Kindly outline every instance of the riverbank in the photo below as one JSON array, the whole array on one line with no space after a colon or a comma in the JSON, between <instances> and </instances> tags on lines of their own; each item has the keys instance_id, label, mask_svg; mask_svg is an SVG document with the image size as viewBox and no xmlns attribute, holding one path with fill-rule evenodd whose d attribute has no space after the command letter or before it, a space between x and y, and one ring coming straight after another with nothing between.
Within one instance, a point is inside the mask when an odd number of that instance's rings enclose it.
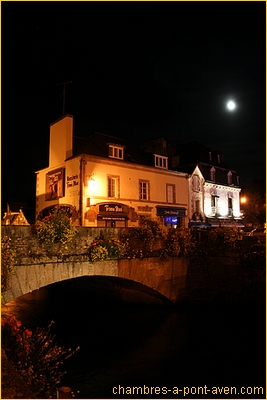
<instances>
[{"instance_id":1,"label":"riverbank","mask_svg":"<svg viewBox=\"0 0 267 400\"><path fill-rule=\"evenodd\" d=\"M12 364L7 358L5 353L3 349L1 349L1 399L34 399L36 398L30 390L28 386L24 381L20 374L16 371Z\"/></svg>"}]
</instances>

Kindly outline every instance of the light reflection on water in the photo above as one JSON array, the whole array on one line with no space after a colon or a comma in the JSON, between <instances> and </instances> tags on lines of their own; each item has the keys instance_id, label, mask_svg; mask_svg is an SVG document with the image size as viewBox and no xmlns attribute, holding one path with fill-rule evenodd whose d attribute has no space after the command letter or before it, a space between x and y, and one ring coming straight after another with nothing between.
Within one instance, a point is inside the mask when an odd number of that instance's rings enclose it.
<instances>
[{"instance_id":1,"label":"light reflection on water","mask_svg":"<svg viewBox=\"0 0 267 400\"><path fill-rule=\"evenodd\" d=\"M33 329L38 326L47 326L54 318L58 344L74 348L80 345L81 349L74 357L67 361L65 367L68 372L62 384L70 386L74 390L81 390L81 398L112 398L112 387L120 385L124 386L143 385L159 386L206 385L263 385L265 377L264 369L265 365L264 353L265 335L264 313L247 307L199 307L195 306L172 309L158 306L136 305L117 303L103 296L96 298L95 292L87 291L83 281L76 280L76 283L64 282L46 287L15 300L2 307L2 315L14 315L23 322L24 327Z\"/></svg>"}]
</instances>

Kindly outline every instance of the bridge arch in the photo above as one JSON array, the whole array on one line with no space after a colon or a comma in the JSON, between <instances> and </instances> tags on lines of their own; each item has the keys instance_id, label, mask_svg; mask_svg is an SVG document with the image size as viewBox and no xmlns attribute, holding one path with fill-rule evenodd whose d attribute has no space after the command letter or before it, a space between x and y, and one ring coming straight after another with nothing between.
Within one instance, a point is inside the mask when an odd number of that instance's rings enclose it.
<instances>
[{"instance_id":1,"label":"bridge arch","mask_svg":"<svg viewBox=\"0 0 267 400\"><path fill-rule=\"evenodd\" d=\"M163 300L165 298L174 303L177 301L178 297L182 297L186 288L187 265L186 260L175 258L164 260L154 258L152 259L108 260L94 263L87 261L71 261L34 263L30 263L23 265L16 265L10 281L10 289L2 293L2 303L4 304L23 295L45 286L58 282L84 276L89 276L110 277L123 279L128 286L128 293L129 295L130 282L141 285L134 288L144 293L149 294L153 297Z\"/></svg>"}]
</instances>

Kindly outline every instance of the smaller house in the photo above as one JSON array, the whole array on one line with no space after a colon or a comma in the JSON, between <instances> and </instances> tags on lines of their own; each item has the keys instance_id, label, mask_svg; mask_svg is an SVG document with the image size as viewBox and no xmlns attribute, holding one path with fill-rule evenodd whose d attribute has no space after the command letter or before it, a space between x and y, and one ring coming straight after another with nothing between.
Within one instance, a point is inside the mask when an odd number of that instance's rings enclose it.
<instances>
[{"instance_id":1,"label":"smaller house","mask_svg":"<svg viewBox=\"0 0 267 400\"><path fill-rule=\"evenodd\" d=\"M11 211L9 204L7 204L7 210L4 214L2 225L19 225L28 226L30 225L25 216L21 208L20 208L16 211Z\"/></svg>"},{"instance_id":2,"label":"smaller house","mask_svg":"<svg viewBox=\"0 0 267 400\"><path fill-rule=\"evenodd\" d=\"M217 227L221 226L228 227L243 227L242 217L240 211L240 194L241 190L239 182L239 177L236 171L231 168L224 162L222 153L218 150L214 150L205 146L198 141L194 141L186 143L180 143L176 148L176 152L172 158L172 167L176 170L188 173L189 193L188 215L193 227L198 223L203 224L207 223L212 227Z\"/></svg>"}]
</instances>

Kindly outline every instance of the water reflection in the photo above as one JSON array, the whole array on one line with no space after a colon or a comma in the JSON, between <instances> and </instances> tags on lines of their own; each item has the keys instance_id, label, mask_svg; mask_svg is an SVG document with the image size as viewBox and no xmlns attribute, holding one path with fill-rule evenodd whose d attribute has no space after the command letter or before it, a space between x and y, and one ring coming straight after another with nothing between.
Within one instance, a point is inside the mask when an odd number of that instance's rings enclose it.
<instances>
[{"instance_id":1,"label":"water reflection","mask_svg":"<svg viewBox=\"0 0 267 400\"><path fill-rule=\"evenodd\" d=\"M31 328L47 325L54 318L58 344L74 348L80 344L81 349L74 357L67 361L66 368L68 372L63 383L76 391L80 389L82 398L113 398L112 387L120 385L124 386L143 385L159 386L204 385L264 385L265 375L265 359L264 354L265 334L265 311L246 307L202 307L196 306L173 308L156 306L124 304L112 301L103 293L97 297L95 291L86 290L85 280L72 282L64 282L46 287L11 302L2 308L2 314L9 315L13 314L23 322L24 326Z\"/></svg>"}]
</instances>

